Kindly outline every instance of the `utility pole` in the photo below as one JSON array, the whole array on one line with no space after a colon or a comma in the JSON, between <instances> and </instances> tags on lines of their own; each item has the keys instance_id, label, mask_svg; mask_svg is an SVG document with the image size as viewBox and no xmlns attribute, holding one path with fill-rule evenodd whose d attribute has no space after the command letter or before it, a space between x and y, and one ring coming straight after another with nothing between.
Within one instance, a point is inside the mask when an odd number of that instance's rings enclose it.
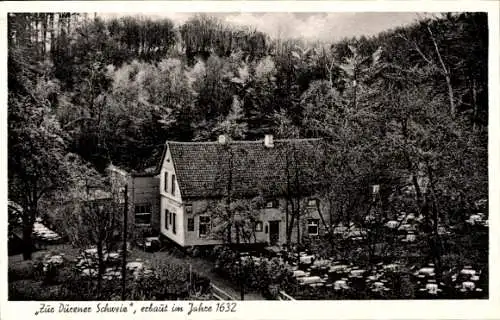
<instances>
[{"instance_id":1,"label":"utility pole","mask_svg":"<svg viewBox=\"0 0 500 320\"><path fill-rule=\"evenodd\" d=\"M122 259L122 287L121 300L123 301L125 300L126 292L126 277L127 273L126 272L127 250L127 241L128 219L128 185L125 185L124 190L124 203L123 236Z\"/></svg>"}]
</instances>

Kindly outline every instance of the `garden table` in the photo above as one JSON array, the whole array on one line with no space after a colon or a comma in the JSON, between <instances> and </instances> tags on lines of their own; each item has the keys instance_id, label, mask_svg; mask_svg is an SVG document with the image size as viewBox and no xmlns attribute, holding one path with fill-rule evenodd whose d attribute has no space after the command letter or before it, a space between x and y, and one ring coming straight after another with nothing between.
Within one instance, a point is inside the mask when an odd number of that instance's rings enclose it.
<instances>
[{"instance_id":1,"label":"garden table","mask_svg":"<svg viewBox=\"0 0 500 320\"><path fill-rule=\"evenodd\" d=\"M428 284L427 282L425 289L429 294L436 295L442 290L440 288L439 290L438 284L430 282Z\"/></svg>"},{"instance_id":2,"label":"garden table","mask_svg":"<svg viewBox=\"0 0 500 320\"><path fill-rule=\"evenodd\" d=\"M334 289L336 290L349 289L348 285L346 280L336 280L334 284Z\"/></svg>"},{"instance_id":3,"label":"garden table","mask_svg":"<svg viewBox=\"0 0 500 320\"><path fill-rule=\"evenodd\" d=\"M417 276L423 275L424 276L434 276L435 274L435 268L433 267L424 267L417 271Z\"/></svg>"},{"instance_id":4,"label":"garden table","mask_svg":"<svg viewBox=\"0 0 500 320\"><path fill-rule=\"evenodd\" d=\"M470 281L465 281L462 283L462 287L460 291L464 292L467 291L473 291L475 288L476 287L474 282Z\"/></svg>"}]
</instances>

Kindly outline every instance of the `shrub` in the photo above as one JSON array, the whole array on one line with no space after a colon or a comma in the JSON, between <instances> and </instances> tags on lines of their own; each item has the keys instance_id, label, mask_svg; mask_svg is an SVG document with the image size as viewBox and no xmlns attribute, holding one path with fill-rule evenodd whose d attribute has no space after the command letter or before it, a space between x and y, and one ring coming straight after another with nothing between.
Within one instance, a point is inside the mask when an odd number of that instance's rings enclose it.
<instances>
[{"instance_id":1,"label":"shrub","mask_svg":"<svg viewBox=\"0 0 500 320\"><path fill-rule=\"evenodd\" d=\"M57 283L55 282L56 278L59 274L59 268L56 266L52 264L48 264L44 270L43 284L48 284L48 285Z\"/></svg>"},{"instance_id":2,"label":"shrub","mask_svg":"<svg viewBox=\"0 0 500 320\"><path fill-rule=\"evenodd\" d=\"M18 277L9 276L9 299L14 300L62 300L66 301L79 300L87 301L92 300L121 300L121 292L120 279L106 280L102 279L100 292L96 278L82 277L80 272L69 265L59 267L48 264L40 277L41 281L37 281L34 271L38 265L43 272L43 264L40 260L40 264L23 264L22 273L16 272L10 267L9 272ZM134 300L166 300L189 299L193 292L200 296L209 292L210 280L193 273L190 277L189 269L185 266L164 264L154 269L150 275L142 274L137 277L132 274L128 275L126 286L127 299Z\"/></svg>"},{"instance_id":3,"label":"shrub","mask_svg":"<svg viewBox=\"0 0 500 320\"><path fill-rule=\"evenodd\" d=\"M215 268L218 273L229 278L234 283L239 283L243 279L245 287L259 291L266 297L276 297L276 290L286 290L293 281L292 273L286 269L284 264L277 258L272 258L271 260L263 259L257 264L251 259L243 260L240 266L238 253L227 248L215 247L213 253L217 258L215 264Z\"/></svg>"},{"instance_id":4,"label":"shrub","mask_svg":"<svg viewBox=\"0 0 500 320\"><path fill-rule=\"evenodd\" d=\"M193 249L191 253L192 257L199 257L201 253L200 249L196 247L194 248Z\"/></svg>"},{"instance_id":5,"label":"shrub","mask_svg":"<svg viewBox=\"0 0 500 320\"><path fill-rule=\"evenodd\" d=\"M21 262L16 264L12 266L9 265L8 270L8 281L10 282L14 281L23 280L35 279L36 275L34 266L36 265L36 262L30 261L23 261Z\"/></svg>"}]
</instances>

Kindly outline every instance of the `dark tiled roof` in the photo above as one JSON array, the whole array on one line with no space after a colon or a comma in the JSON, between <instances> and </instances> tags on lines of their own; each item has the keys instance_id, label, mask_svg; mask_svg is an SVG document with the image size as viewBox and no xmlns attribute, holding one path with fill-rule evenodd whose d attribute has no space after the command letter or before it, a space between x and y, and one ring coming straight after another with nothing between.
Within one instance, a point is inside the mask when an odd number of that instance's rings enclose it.
<instances>
[{"instance_id":1,"label":"dark tiled roof","mask_svg":"<svg viewBox=\"0 0 500 320\"><path fill-rule=\"evenodd\" d=\"M215 142L167 142L167 146L170 150L177 177L179 187L183 198L206 198L227 196L229 187L231 184L231 197L249 197L261 194L265 196L278 196L287 194L287 189L291 193L297 192L303 194L312 192L313 188L318 186L320 178L318 174L321 166L321 139L291 139L289 140L274 140L274 147L269 148L265 146L263 141L233 141L225 146ZM297 177L299 182L299 189L296 185Z\"/></svg>"}]
</instances>

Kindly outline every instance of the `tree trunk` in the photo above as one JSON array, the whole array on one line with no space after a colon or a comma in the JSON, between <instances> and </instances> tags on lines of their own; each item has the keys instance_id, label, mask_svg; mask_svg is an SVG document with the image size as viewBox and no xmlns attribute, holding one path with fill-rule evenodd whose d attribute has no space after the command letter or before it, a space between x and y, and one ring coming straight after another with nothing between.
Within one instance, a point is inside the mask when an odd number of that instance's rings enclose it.
<instances>
[{"instance_id":1,"label":"tree trunk","mask_svg":"<svg viewBox=\"0 0 500 320\"><path fill-rule=\"evenodd\" d=\"M291 243L292 234L293 232L293 228L295 220L295 211L294 207L295 207L293 200L294 199L290 199L291 211L291 216L289 220L289 224L287 227L287 238L289 238Z\"/></svg>"},{"instance_id":2,"label":"tree trunk","mask_svg":"<svg viewBox=\"0 0 500 320\"><path fill-rule=\"evenodd\" d=\"M285 211L285 215L286 239L286 243L289 248L290 248L291 241L289 229L289 206L288 196L286 199Z\"/></svg>"},{"instance_id":3,"label":"tree trunk","mask_svg":"<svg viewBox=\"0 0 500 320\"><path fill-rule=\"evenodd\" d=\"M98 240L97 243L98 264L98 279L97 277L98 285L98 297L100 298L102 291L102 280L105 268L104 263L103 244L103 240Z\"/></svg>"},{"instance_id":4,"label":"tree trunk","mask_svg":"<svg viewBox=\"0 0 500 320\"><path fill-rule=\"evenodd\" d=\"M433 252L436 263L437 270L441 272L441 241L439 233L439 209L437 201L437 198L435 194L434 179L434 175L431 166L427 164L428 173L429 177L429 186L428 188L432 196L432 214L433 226L432 230L433 234L433 243L434 245Z\"/></svg>"},{"instance_id":5,"label":"tree trunk","mask_svg":"<svg viewBox=\"0 0 500 320\"><path fill-rule=\"evenodd\" d=\"M332 233L333 236L333 201L329 196L329 226Z\"/></svg>"},{"instance_id":6,"label":"tree trunk","mask_svg":"<svg viewBox=\"0 0 500 320\"><path fill-rule=\"evenodd\" d=\"M298 166L296 154L297 150L294 148L293 149L294 162L295 168L294 167L295 173L295 189L294 191L297 197L296 211L297 221L297 243L300 244L301 242L300 221L301 206L300 205L300 197L301 193L300 186Z\"/></svg>"},{"instance_id":7,"label":"tree trunk","mask_svg":"<svg viewBox=\"0 0 500 320\"><path fill-rule=\"evenodd\" d=\"M123 228L122 251L122 268L121 273L122 279L121 283L122 289L121 296L123 302L126 296L126 290L127 272L126 268L127 260L127 248L128 226L129 203L128 200L128 184L125 184L124 191L124 197ZM165 215L165 219L167 218Z\"/></svg>"},{"instance_id":8,"label":"tree trunk","mask_svg":"<svg viewBox=\"0 0 500 320\"><path fill-rule=\"evenodd\" d=\"M476 81L474 78L472 81L472 89L473 107L473 116L472 120L473 126L473 131L475 134L478 130L477 129L477 114L478 110L477 101L477 96Z\"/></svg>"},{"instance_id":9,"label":"tree trunk","mask_svg":"<svg viewBox=\"0 0 500 320\"><path fill-rule=\"evenodd\" d=\"M23 217L28 219L25 222L23 218L23 260L32 260L33 243L32 239L33 225L30 218L28 217Z\"/></svg>"},{"instance_id":10,"label":"tree trunk","mask_svg":"<svg viewBox=\"0 0 500 320\"><path fill-rule=\"evenodd\" d=\"M454 99L454 95L453 88L451 82L451 78L449 72L446 72L445 77L448 90L448 94L450 106L450 112L452 117L455 117L456 112L456 108Z\"/></svg>"},{"instance_id":11,"label":"tree trunk","mask_svg":"<svg viewBox=\"0 0 500 320\"><path fill-rule=\"evenodd\" d=\"M434 205L432 206L432 216L434 221L433 228L433 242L434 246L433 251L437 271L440 272L442 271L441 258L441 241L438 230L438 225L439 227L438 220L438 213Z\"/></svg>"},{"instance_id":12,"label":"tree trunk","mask_svg":"<svg viewBox=\"0 0 500 320\"><path fill-rule=\"evenodd\" d=\"M71 30L71 21L72 13L68 13L67 22L67 33L70 34Z\"/></svg>"},{"instance_id":13,"label":"tree trunk","mask_svg":"<svg viewBox=\"0 0 500 320\"><path fill-rule=\"evenodd\" d=\"M234 219L234 214L232 214L230 206L231 206L232 198L232 190L233 168L233 151L230 145L228 143L228 149L230 157L229 156L229 161L228 165L229 165L227 192L226 211L226 212L229 216L229 221L230 221L228 229L228 241L230 245L232 242L232 227Z\"/></svg>"},{"instance_id":14,"label":"tree trunk","mask_svg":"<svg viewBox=\"0 0 500 320\"><path fill-rule=\"evenodd\" d=\"M450 112L452 117L454 117L456 112L456 108L455 105L453 88L451 82L451 74L449 69L446 65L440 52L437 41L429 25L429 24L426 25L427 29L433 43L435 51L441 66L442 71L445 76L447 86L448 90L448 94L450 106Z\"/></svg>"},{"instance_id":15,"label":"tree trunk","mask_svg":"<svg viewBox=\"0 0 500 320\"><path fill-rule=\"evenodd\" d=\"M54 25L54 13L49 13L49 30L50 34L49 49L49 53L52 53L53 51L55 38Z\"/></svg>"},{"instance_id":16,"label":"tree trunk","mask_svg":"<svg viewBox=\"0 0 500 320\"><path fill-rule=\"evenodd\" d=\"M35 50L35 55L37 58L38 60L39 56L39 46L38 27L39 20L38 15L38 13L35 13L33 17L33 23L34 27L33 32L33 46Z\"/></svg>"},{"instance_id":17,"label":"tree trunk","mask_svg":"<svg viewBox=\"0 0 500 320\"><path fill-rule=\"evenodd\" d=\"M238 223L236 223L236 231L235 229L236 235L236 242L238 246L240 243L240 228Z\"/></svg>"},{"instance_id":18,"label":"tree trunk","mask_svg":"<svg viewBox=\"0 0 500 320\"><path fill-rule=\"evenodd\" d=\"M301 243L301 239L300 224L300 207L299 207L296 214L297 216L297 243L299 244ZM300 202L300 199L299 201L296 202ZM299 204L296 205L299 206Z\"/></svg>"},{"instance_id":19,"label":"tree trunk","mask_svg":"<svg viewBox=\"0 0 500 320\"><path fill-rule=\"evenodd\" d=\"M293 201L290 197L291 191L289 164L288 152L285 154L286 158L286 164L287 184L287 188L286 209L286 232L287 244L290 249L291 241L291 236L293 228L294 216L293 214L294 210L293 205ZM290 219L289 218L289 205L293 206L292 207L292 215Z\"/></svg>"},{"instance_id":20,"label":"tree trunk","mask_svg":"<svg viewBox=\"0 0 500 320\"><path fill-rule=\"evenodd\" d=\"M318 213L321 219L322 223L327 231L328 235L328 238L333 250L334 244L335 242L333 237L333 233L331 229L331 222L330 220L330 225L327 224L322 213L319 202L317 200L316 206Z\"/></svg>"},{"instance_id":21,"label":"tree trunk","mask_svg":"<svg viewBox=\"0 0 500 320\"><path fill-rule=\"evenodd\" d=\"M42 43L43 41L42 50L42 54L43 58L46 58L46 54L47 38L47 30L48 14L44 13L43 15L42 13Z\"/></svg>"}]
</instances>

